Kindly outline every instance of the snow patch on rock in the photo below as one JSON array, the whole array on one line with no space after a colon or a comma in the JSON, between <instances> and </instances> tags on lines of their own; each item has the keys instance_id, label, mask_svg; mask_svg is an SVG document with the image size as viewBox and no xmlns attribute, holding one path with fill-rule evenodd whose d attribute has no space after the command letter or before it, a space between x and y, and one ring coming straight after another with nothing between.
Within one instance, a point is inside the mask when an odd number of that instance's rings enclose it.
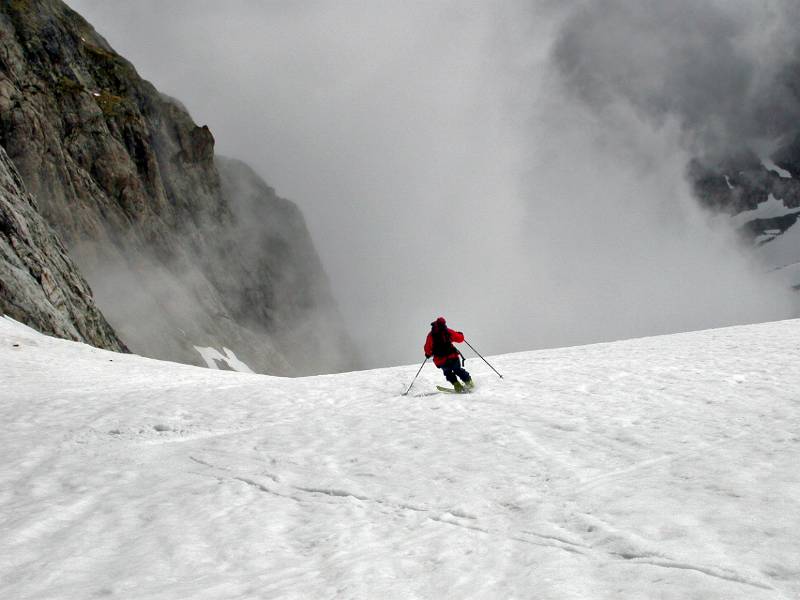
<instances>
[{"instance_id":1,"label":"snow patch on rock","mask_svg":"<svg viewBox=\"0 0 800 600\"><path fill-rule=\"evenodd\" d=\"M767 200L759 204L755 209L741 212L731 217L732 223L734 227L739 227L751 221L758 219L765 219L776 218L800 212L800 208L787 207L783 200L775 198L771 193Z\"/></svg>"},{"instance_id":2,"label":"snow patch on rock","mask_svg":"<svg viewBox=\"0 0 800 600\"><path fill-rule=\"evenodd\" d=\"M777 165L769 158L762 158L761 161L763 166L769 171L773 172L777 174L782 178L791 179L792 177L791 173L787 170Z\"/></svg>"},{"instance_id":3,"label":"snow patch on rock","mask_svg":"<svg viewBox=\"0 0 800 600\"><path fill-rule=\"evenodd\" d=\"M226 366L231 370L246 373L253 373L254 371L246 364L238 358L232 350L224 347L222 353L212 347L206 347L194 346L195 350L200 354L208 366L213 369L222 369L221 364Z\"/></svg>"}]
</instances>

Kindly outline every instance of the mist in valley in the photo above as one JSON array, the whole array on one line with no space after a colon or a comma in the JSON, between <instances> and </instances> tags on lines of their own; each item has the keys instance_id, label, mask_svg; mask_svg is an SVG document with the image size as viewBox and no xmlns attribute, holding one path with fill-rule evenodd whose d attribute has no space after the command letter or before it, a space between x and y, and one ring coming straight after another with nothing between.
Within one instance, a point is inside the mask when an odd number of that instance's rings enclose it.
<instances>
[{"instance_id":1,"label":"mist in valley","mask_svg":"<svg viewBox=\"0 0 800 600\"><path fill-rule=\"evenodd\" d=\"M494 3L255 2L75 0L69 2L159 89L185 103L197 123L210 125L218 153L247 161L280 195L296 202L302 210L349 330L367 367L419 362L429 322L442 315L485 355L792 317L798 312L795 294L767 275L729 227L700 207L686 179L686 164L695 156L719 156L736 145L763 153L797 121L799 102L787 74L796 64L798 10L788 2L645 1Z\"/></svg>"}]
</instances>

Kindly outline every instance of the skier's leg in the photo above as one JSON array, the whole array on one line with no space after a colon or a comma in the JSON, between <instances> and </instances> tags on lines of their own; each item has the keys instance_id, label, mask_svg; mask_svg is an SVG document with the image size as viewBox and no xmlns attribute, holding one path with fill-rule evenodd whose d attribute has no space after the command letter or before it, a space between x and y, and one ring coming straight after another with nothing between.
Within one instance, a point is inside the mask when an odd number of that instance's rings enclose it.
<instances>
[{"instance_id":1,"label":"skier's leg","mask_svg":"<svg viewBox=\"0 0 800 600\"><path fill-rule=\"evenodd\" d=\"M458 382L456 375L454 372L452 363L453 362L449 361L441 367L443 371L444 375L448 382L454 385Z\"/></svg>"},{"instance_id":2,"label":"skier's leg","mask_svg":"<svg viewBox=\"0 0 800 600\"><path fill-rule=\"evenodd\" d=\"M468 389L473 389L474 387L474 382L466 371L464 371L465 376L461 376L464 383L464 386Z\"/></svg>"},{"instance_id":3,"label":"skier's leg","mask_svg":"<svg viewBox=\"0 0 800 600\"><path fill-rule=\"evenodd\" d=\"M443 367L447 380L452 384L455 391L460 392L464 390L463 386L457 377L457 373L461 368L459 358L450 359Z\"/></svg>"}]
</instances>

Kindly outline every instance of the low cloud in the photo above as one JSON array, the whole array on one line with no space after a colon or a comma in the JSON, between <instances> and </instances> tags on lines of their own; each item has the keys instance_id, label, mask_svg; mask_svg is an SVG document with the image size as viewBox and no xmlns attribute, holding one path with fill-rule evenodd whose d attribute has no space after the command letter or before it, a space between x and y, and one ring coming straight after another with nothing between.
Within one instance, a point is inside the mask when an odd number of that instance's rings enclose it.
<instances>
[{"instance_id":1,"label":"low cloud","mask_svg":"<svg viewBox=\"0 0 800 600\"><path fill-rule=\"evenodd\" d=\"M794 63L770 44L769 35L795 49L792 30L781 20L798 12L787 3L772 3L762 12L746 4L645 1L502 3L303 3L205 2L135 3L77 0L71 2L160 89L182 100L199 123L209 123L221 152L249 162L280 194L297 202L304 212L350 330L368 367L417 362L429 321L442 314L484 354L523 350L793 316L794 298L762 273L726 230L715 229L693 199L684 177L686 162L697 148L713 153L741 141L756 143L781 133L795 114L790 80L781 78Z\"/></svg>"},{"instance_id":2,"label":"low cloud","mask_svg":"<svg viewBox=\"0 0 800 600\"><path fill-rule=\"evenodd\" d=\"M773 0L758 3L724 0L677 0L666 2L655 0L609 0L602 2L574 3L557 35L553 56L554 62L571 92L599 111L621 101L658 126L674 118L684 133L683 143L697 154L728 155L736 148L763 149L779 138L797 133L800 120L800 6L796 2Z\"/></svg>"}]
</instances>

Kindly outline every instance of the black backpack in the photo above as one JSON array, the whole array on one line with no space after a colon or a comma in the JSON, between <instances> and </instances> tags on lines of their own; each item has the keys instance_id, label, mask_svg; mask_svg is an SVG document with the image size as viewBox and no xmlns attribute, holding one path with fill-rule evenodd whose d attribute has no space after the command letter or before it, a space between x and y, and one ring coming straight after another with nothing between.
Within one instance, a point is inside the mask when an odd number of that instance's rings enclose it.
<instances>
[{"instance_id":1,"label":"black backpack","mask_svg":"<svg viewBox=\"0 0 800 600\"><path fill-rule=\"evenodd\" d=\"M431 332L433 345L432 346L432 352L435 357L445 357L457 353L457 349L453 346L450 334L446 325L438 322L433 322Z\"/></svg>"}]
</instances>

